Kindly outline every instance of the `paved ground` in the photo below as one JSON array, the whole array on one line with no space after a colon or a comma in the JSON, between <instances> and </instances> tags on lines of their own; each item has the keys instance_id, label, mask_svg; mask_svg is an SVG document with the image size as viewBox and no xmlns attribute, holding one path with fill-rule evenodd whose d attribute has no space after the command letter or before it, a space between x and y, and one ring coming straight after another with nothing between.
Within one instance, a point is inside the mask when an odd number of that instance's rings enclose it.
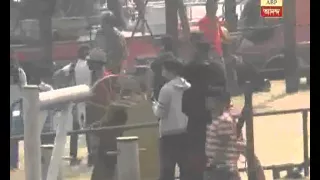
<instances>
[{"instance_id":1,"label":"paved ground","mask_svg":"<svg viewBox=\"0 0 320 180\"><path fill-rule=\"evenodd\" d=\"M256 153L260 159L263 165L280 164L292 162L293 163L297 163L302 162L303 158L302 153L302 137L301 114L292 114L288 115L263 117L255 118L254 124L255 136L255 145ZM254 105L259 107L258 111L280 110L310 107L310 95L309 91L300 92L296 94L287 96L283 94L284 90L284 84L280 82L273 82L272 92L255 95L254 100ZM141 153L141 172L145 179L151 179L156 176L158 165L156 142L157 136L156 129L142 129L144 130L139 130L127 132L127 134L134 135L138 135L140 138L140 146L148 148L146 152ZM90 169L86 168L84 164L80 166L72 169L66 166L64 169L65 174L68 180L89 180ZM150 117L153 122L154 118L151 117L150 109L146 109L147 105L142 105L144 108L138 112L135 111L140 108L134 109L130 113L131 117L136 121L129 121L129 123L145 122L146 117ZM23 171L19 171L14 173L10 173L12 179L23 180L22 175ZM86 156L86 148L80 148L79 156ZM243 103L240 98L235 98L235 104L239 107ZM80 140L81 147L85 145L84 140ZM267 172L267 179L271 179L271 174ZM68 154L68 149L66 145L66 154ZM19 153L23 156L23 151ZM246 179L245 174L243 178Z\"/></svg>"}]
</instances>

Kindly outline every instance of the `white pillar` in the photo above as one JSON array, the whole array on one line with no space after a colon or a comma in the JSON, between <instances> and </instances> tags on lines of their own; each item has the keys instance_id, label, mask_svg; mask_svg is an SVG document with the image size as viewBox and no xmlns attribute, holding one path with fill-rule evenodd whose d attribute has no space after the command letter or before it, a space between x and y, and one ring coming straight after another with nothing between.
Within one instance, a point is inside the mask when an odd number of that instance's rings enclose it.
<instances>
[{"instance_id":1,"label":"white pillar","mask_svg":"<svg viewBox=\"0 0 320 180\"><path fill-rule=\"evenodd\" d=\"M117 160L117 180L141 180L140 173L139 158L139 154L138 137L136 136L133 136L129 137L118 137L117 140L118 155Z\"/></svg>"},{"instance_id":2,"label":"white pillar","mask_svg":"<svg viewBox=\"0 0 320 180\"><path fill-rule=\"evenodd\" d=\"M62 158L64 154L65 147L67 136L67 128L68 120L72 120L71 107L72 109L73 104L71 103L67 105L63 112L62 112L64 117L68 117L67 118L59 122L58 123L58 128L57 128L54 146L52 154L52 156L47 175L47 180L57 180L59 172L59 168L61 167L62 159Z\"/></svg>"},{"instance_id":3,"label":"white pillar","mask_svg":"<svg viewBox=\"0 0 320 180\"><path fill-rule=\"evenodd\" d=\"M40 124L38 119L39 109L40 109L39 104L39 91L38 86L25 86L23 89L23 97L24 99L23 103L24 135L24 148L25 176L26 180L41 180L41 154L40 147L41 143L40 138Z\"/></svg>"}]
</instances>

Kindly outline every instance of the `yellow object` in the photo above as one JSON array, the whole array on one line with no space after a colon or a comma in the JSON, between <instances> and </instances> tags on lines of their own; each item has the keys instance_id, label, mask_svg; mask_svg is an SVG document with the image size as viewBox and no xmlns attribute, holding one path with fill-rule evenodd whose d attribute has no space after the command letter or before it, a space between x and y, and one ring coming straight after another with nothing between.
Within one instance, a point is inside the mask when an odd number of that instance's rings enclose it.
<instances>
[{"instance_id":1,"label":"yellow object","mask_svg":"<svg viewBox=\"0 0 320 180\"><path fill-rule=\"evenodd\" d=\"M276 6L280 7L278 6L282 7L283 5L283 0L260 0L260 6L262 7L266 6L268 7L272 6Z\"/></svg>"},{"instance_id":2,"label":"yellow object","mask_svg":"<svg viewBox=\"0 0 320 180\"><path fill-rule=\"evenodd\" d=\"M220 27L221 29L222 34L220 35L223 43L231 43L232 39L229 32L226 27L222 26Z\"/></svg>"}]
</instances>

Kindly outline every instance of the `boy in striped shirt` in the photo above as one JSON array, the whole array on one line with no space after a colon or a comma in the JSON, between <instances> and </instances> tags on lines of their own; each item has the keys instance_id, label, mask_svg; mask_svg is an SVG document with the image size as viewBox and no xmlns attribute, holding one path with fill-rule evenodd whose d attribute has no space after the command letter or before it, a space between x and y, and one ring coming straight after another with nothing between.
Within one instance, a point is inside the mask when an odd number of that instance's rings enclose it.
<instances>
[{"instance_id":1,"label":"boy in striped shirt","mask_svg":"<svg viewBox=\"0 0 320 180\"><path fill-rule=\"evenodd\" d=\"M222 93L222 95L215 97L207 98L206 103L207 108L211 109L212 122L207 125L206 138L206 143L205 150L207 158L207 169L205 173L205 180L217 179L230 180L240 180L237 165L240 153L244 152L245 147L245 143L237 137L236 123L236 119L231 115L229 106L230 104L230 95L227 93Z\"/></svg>"}]
</instances>

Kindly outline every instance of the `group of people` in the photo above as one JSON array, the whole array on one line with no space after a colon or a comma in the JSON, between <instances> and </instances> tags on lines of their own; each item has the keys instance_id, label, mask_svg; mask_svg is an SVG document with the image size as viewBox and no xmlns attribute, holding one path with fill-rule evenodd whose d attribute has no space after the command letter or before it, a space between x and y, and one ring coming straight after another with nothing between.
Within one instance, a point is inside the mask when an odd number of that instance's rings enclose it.
<instances>
[{"instance_id":1,"label":"group of people","mask_svg":"<svg viewBox=\"0 0 320 180\"><path fill-rule=\"evenodd\" d=\"M191 34L190 41L193 45L194 55L191 61L186 63L177 58L172 51L172 40L168 35L163 40L164 49L150 66L154 73L153 111L159 122L159 132L160 180L171 180L175 179L175 168L177 163L180 170L180 180L187 180L218 179L229 180L240 179L237 167L237 163L240 156L245 150L245 144L241 135L236 128L237 119L233 116L229 83L227 81L226 63L222 57L223 57L221 28L218 23L218 19L215 15L217 8L217 1L207 1L206 7L207 15L199 21L199 32Z\"/></svg>"},{"instance_id":2,"label":"group of people","mask_svg":"<svg viewBox=\"0 0 320 180\"><path fill-rule=\"evenodd\" d=\"M240 155L244 149L244 143L237 133L236 126L236 120L230 112L230 105L231 101L226 84L225 70L222 63L209 58L209 44L204 42L196 42L197 52L202 56L196 55L194 60L186 65L181 62L170 52L162 53L152 66L155 74L153 105L154 114L159 118L159 128L160 138L159 142L160 164L160 180L174 180L175 165L178 164L180 171L180 180L191 180L204 179L204 175L205 169L209 172L205 177L214 176L212 179L235 179L239 177L237 171L237 162Z\"/></svg>"}]
</instances>

